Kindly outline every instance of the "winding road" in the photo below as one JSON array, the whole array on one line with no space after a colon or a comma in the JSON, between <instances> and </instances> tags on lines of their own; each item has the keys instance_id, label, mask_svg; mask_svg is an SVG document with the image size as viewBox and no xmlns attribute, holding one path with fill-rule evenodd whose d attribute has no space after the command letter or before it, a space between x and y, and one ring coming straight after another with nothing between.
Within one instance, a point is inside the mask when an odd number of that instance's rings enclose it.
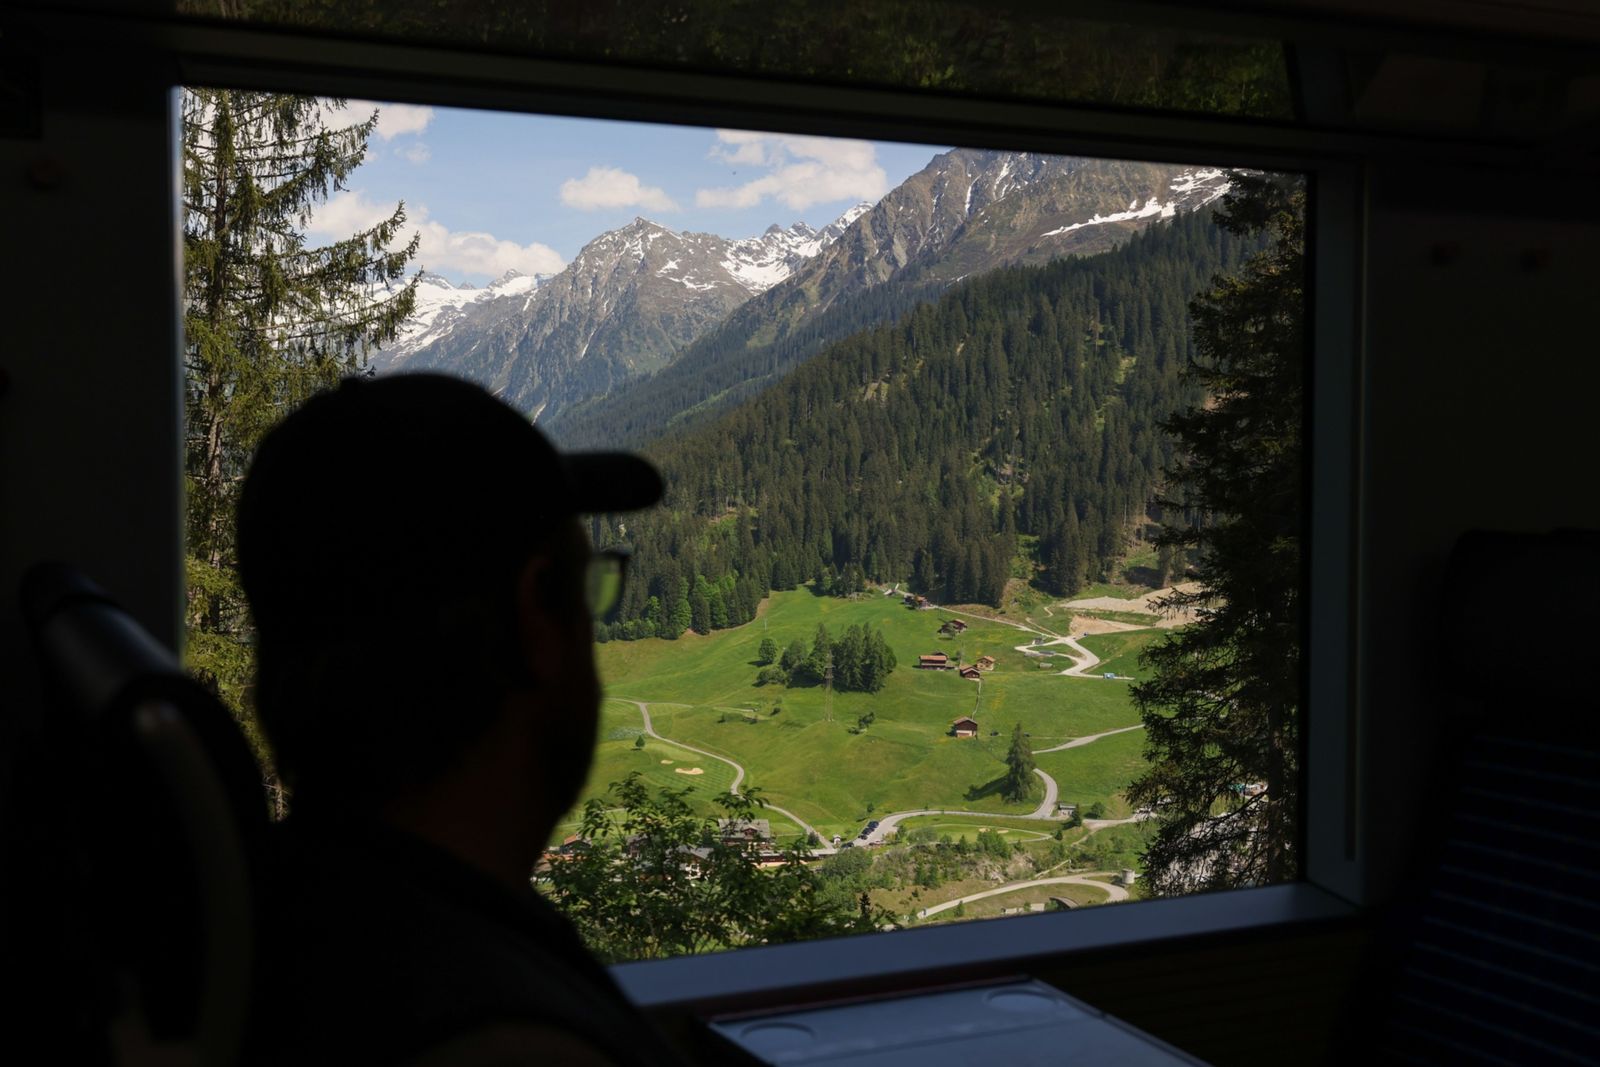
<instances>
[{"instance_id":1,"label":"winding road","mask_svg":"<svg viewBox=\"0 0 1600 1067\"><path fill-rule=\"evenodd\" d=\"M920 919L975 901L1039 886L1069 884L1090 886L1107 892L1109 903L1129 900L1129 893L1123 886L1096 880L1096 876L1114 875L1116 872L1094 872L1087 874L1041 878L1011 883L989 890L979 892L936 904L920 910L917 914Z\"/></svg>"}]
</instances>

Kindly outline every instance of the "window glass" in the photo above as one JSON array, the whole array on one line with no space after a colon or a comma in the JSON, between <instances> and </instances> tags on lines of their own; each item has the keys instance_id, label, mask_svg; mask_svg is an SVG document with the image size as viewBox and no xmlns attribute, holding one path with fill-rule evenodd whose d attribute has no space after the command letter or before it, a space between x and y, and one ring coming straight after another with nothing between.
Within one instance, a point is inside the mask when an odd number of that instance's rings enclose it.
<instances>
[{"instance_id":1,"label":"window glass","mask_svg":"<svg viewBox=\"0 0 1600 1067\"><path fill-rule=\"evenodd\" d=\"M1283 880L1297 876L1304 188L1298 176L1185 165L685 127L645 126L192 88L184 94L190 665L250 720L252 635L232 567L231 515L239 476L260 433L299 400L347 374L439 370L481 382L568 448L637 448L660 465L669 490L659 510L590 520L598 556L591 583L604 696L594 766L579 802L556 829L535 879L612 961L1090 905Z\"/></svg>"}]
</instances>

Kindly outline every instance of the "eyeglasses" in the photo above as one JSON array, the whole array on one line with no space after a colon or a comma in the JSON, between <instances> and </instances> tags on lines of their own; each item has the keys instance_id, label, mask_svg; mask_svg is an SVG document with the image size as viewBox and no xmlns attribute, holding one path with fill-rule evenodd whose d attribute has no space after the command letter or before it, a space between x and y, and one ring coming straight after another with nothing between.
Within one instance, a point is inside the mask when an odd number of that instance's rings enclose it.
<instances>
[{"instance_id":1,"label":"eyeglasses","mask_svg":"<svg viewBox=\"0 0 1600 1067\"><path fill-rule=\"evenodd\" d=\"M612 614L620 604L628 565L631 554L626 548L611 548L593 552L587 564L585 576L585 601L592 618L599 621Z\"/></svg>"}]
</instances>

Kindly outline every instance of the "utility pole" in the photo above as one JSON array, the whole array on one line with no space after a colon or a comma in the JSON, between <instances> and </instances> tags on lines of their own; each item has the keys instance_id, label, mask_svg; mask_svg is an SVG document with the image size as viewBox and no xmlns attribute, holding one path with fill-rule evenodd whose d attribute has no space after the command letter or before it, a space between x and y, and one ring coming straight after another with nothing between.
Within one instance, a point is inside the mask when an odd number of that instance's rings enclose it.
<instances>
[{"instance_id":1,"label":"utility pole","mask_svg":"<svg viewBox=\"0 0 1600 1067\"><path fill-rule=\"evenodd\" d=\"M825 690L825 721L833 722L833 694L832 685L834 674L834 669L832 653L830 648L824 674Z\"/></svg>"}]
</instances>

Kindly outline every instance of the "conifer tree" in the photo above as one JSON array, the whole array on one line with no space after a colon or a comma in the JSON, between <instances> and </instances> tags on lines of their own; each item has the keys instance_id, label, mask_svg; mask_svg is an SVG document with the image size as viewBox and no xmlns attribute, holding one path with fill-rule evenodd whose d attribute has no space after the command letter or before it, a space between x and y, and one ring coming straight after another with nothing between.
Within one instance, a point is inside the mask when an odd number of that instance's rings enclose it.
<instances>
[{"instance_id":1,"label":"conifer tree","mask_svg":"<svg viewBox=\"0 0 1600 1067\"><path fill-rule=\"evenodd\" d=\"M1001 788L1002 796L1009 801L1021 801L1027 799L1033 790L1035 763L1030 745L1019 723L1015 724L1006 760L1008 770Z\"/></svg>"},{"instance_id":2,"label":"conifer tree","mask_svg":"<svg viewBox=\"0 0 1600 1067\"><path fill-rule=\"evenodd\" d=\"M1174 631L1145 655L1154 677L1132 689L1145 726L1148 768L1127 792L1132 804L1153 806L1161 822L1144 857L1150 889L1159 895L1284 881L1297 875L1301 492L1304 331L1304 186L1299 180L1237 174L1217 221L1235 235L1268 234L1273 241L1235 276L1221 276L1191 306L1199 355L1187 373L1206 389L1207 402L1174 416L1165 424L1186 454L1171 472L1165 515L1193 517L1190 523L1169 520L1157 542L1189 557L1199 589L1167 597L1168 605L1195 610L1198 624Z\"/></svg>"},{"instance_id":3,"label":"conifer tree","mask_svg":"<svg viewBox=\"0 0 1600 1067\"><path fill-rule=\"evenodd\" d=\"M362 161L378 115L339 126L340 101L229 90L185 90L183 105L183 175L186 474L187 663L241 718L261 746L249 722L246 697L253 671L248 618L237 576L233 528L237 493L254 446L266 430L300 401L365 366L368 350L393 338L413 308L416 280L400 285L418 240L394 247L406 218L403 205L371 227L325 246L308 245L303 232L314 208L327 199ZM328 463L351 463L355 456L328 456Z\"/></svg>"}]
</instances>

